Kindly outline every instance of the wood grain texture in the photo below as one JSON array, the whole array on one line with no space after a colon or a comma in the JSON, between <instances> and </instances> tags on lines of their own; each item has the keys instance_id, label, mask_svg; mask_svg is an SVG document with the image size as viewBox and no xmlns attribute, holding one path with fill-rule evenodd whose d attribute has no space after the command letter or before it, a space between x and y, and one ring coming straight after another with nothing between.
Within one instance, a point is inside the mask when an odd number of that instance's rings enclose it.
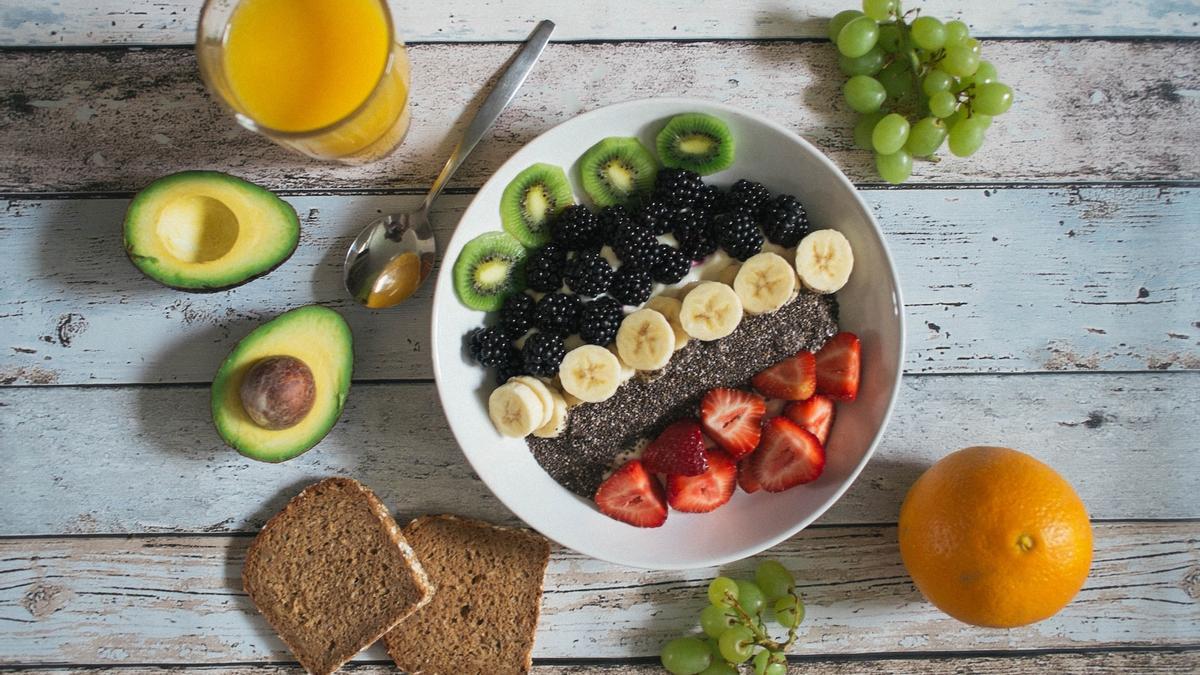
<instances>
[{"instance_id":1,"label":"wood grain texture","mask_svg":"<svg viewBox=\"0 0 1200 675\"><path fill-rule=\"evenodd\" d=\"M520 3L491 0L453 0L437 3L388 2L401 35L408 41L465 41L520 40L526 36L534 19L546 17L557 21L557 40L667 38L671 39L824 37L827 17L856 3L791 2L784 5L763 2L739 4L737 12L719 0L672 0L649 3L607 0L565 5L553 0L524 0ZM1115 35L1195 36L1200 8L1188 2L1070 0L1049 4L1028 0L1002 0L964 5L951 0L930 0L905 5L921 8L924 13L947 20L957 18L967 21L976 35L1022 37L1104 36ZM134 44L191 44L200 6L187 0L160 0L135 7L115 0L59 0L37 8L13 5L0 8L0 46Z\"/></svg>"},{"instance_id":2,"label":"wood grain texture","mask_svg":"<svg viewBox=\"0 0 1200 675\"><path fill-rule=\"evenodd\" d=\"M392 157L366 167L343 167L296 157L239 127L204 93L190 49L0 52L0 79L22 83L0 103L0 192L135 190L166 172L197 167L228 170L273 188L329 190L336 188L425 188L441 166L478 91L514 52L512 44L423 44L413 46L413 124L407 140ZM1193 181L1200 177L1200 156L1193 152L1200 126L1200 41L1117 41L1019 41L984 46L984 54L1017 89L1015 107L990 127L988 144L970 160L948 157L936 165L921 163L912 183L1015 181ZM851 148L853 117L841 99L835 49L825 42L645 42L552 44L520 94L457 175L454 186L478 186L519 147L557 123L608 103L653 96L699 96L738 105L786 125L821 147L853 180L878 183L870 153Z\"/></svg>"},{"instance_id":3,"label":"wood grain texture","mask_svg":"<svg viewBox=\"0 0 1200 675\"><path fill-rule=\"evenodd\" d=\"M1200 225L1200 189L1069 189L872 190L863 192L885 232L899 268L909 322L907 372L914 373L1178 369L1200 369L1200 239L1193 234ZM302 241L294 257L267 277L229 292L195 295L169 290L141 276L123 255L119 233L126 200L10 200L0 212L0 342L0 384L207 382L235 342L261 320L301 304L319 302L338 308L354 327L357 380L431 377L428 335L431 283L410 303L389 311L369 312L348 301L341 283L342 253L361 225L380 212L414 207L418 198L402 196L288 197L303 219ZM444 196L433 218L438 236L445 244L470 196Z\"/></svg>"},{"instance_id":4,"label":"wood grain texture","mask_svg":"<svg viewBox=\"0 0 1200 675\"><path fill-rule=\"evenodd\" d=\"M794 572L808 608L797 651L812 654L1085 648L1200 645L1200 523L1175 523L1100 523L1095 526L1096 553L1090 578L1076 599L1055 617L1033 626L1005 631L972 628L952 620L923 601L906 574L898 555L894 527L812 527L770 552ZM7 625L0 635L0 650L11 662L33 664L209 663L293 660L242 593L239 575L249 537L79 538L0 541L0 619ZM551 557L534 656L539 658L652 656L665 640L690 630L706 601L703 589L715 570L649 572L616 567L559 549ZM737 577L753 569L752 559L721 570ZM382 650L375 646L357 658L382 661Z\"/></svg>"},{"instance_id":5,"label":"wood grain texture","mask_svg":"<svg viewBox=\"0 0 1200 675\"><path fill-rule=\"evenodd\" d=\"M472 473L445 424L432 384L359 384L353 388L340 423L318 447L284 464L256 463L223 446L210 423L207 387L0 389L0 455L5 458L0 480L0 536L156 532L234 532L256 530L304 485L327 476L342 475L363 479L389 506L404 516L445 511L509 523L516 521ZM1030 452L1052 465L1075 486L1095 519L1200 518L1200 458L1189 433L1200 405L1200 373L1126 375L932 376L905 378L895 414L876 454L855 484L820 521L827 524L894 522L906 490L926 467L953 449L978 444L1004 444Z\"/></svg>"}]
</instances>

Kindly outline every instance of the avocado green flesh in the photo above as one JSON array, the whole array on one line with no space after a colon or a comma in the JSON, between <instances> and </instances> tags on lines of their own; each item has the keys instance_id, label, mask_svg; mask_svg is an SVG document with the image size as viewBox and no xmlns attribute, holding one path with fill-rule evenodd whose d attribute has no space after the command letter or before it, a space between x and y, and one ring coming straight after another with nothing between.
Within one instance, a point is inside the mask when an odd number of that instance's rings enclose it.
<instances>
[{"instance_id":1,"label":"avocado green flesh","mask_svg":"<svg viewBox=\"0 0 1200 675\"><path fill-rule=\"evenodd\" d=\"M293 253L299 240L299 220L293 208L271 192L239 178L213 171L187 171L160 178L135 195L127 211L124 226L125 247L130 259L147 276L168 286L190 291L215 291L237 286L274 269Z\"/></svg>"},{"instance_id":2,"label":"avocado green flesh","mask_svg":"<svg viewBox=\"0 0 1200 675\"><path fill-rule=\"evenodd\" d=\"M353 366L353 343L349 327L336 311L317 305L311 305L287 312L256 329L240 341L219 368L211 388L211 406L215 426L224 441L247 457L266 462L281 462L301 454L317 444L335 425L342 411L349 390ZM315 399L312 409L299 423L286 429L268 430L254 423L243 408L240 395L241 382L250 368L261 359L281 355L294 357L305 363L312 372L315 384Z\"/></svg>"}]
</instances>

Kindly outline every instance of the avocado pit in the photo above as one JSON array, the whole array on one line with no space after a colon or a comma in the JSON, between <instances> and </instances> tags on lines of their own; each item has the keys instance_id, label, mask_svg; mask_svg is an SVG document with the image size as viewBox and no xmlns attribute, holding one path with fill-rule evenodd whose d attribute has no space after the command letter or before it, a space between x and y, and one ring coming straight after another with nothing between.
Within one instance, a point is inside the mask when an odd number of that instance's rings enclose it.
<instances>
[{"instance_id":1,"label":"avocado pit","mask_svg":"<svg viewBox=\"0 0 1200 675\"><path fill-rule=\"evenodd\" d=\"M315 382L312 372L304 362L292 356L272 356L257 361L248 371L242 381L239 392L241 401L247 415L260 427L271 430L287 429L299 423L312 410L315 400Z\"/></svg>"}]
</instances>

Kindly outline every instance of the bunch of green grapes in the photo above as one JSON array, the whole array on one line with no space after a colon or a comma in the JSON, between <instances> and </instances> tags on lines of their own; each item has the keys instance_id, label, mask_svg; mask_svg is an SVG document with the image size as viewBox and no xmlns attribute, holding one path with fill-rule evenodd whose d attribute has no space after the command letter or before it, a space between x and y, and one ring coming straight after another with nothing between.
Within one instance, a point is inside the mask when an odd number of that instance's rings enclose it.
<instances>
[{"instance_id":1,"label":"bunch of green grapes","mask_svg":"<svg viewBox=\"0 0 1200 675\"><path fill-rule=\"evenodd\" d=\"M708 586L709 605L700 612L699 621L705 637L682 637L667 642L661 650L661 661L665 668L674 675L739 675L738 665L752 659L755 675L784 675L786 671L786 651L796 641L796 632L804 617L804 605L795 589L794 579L790 572L775 560L767 560L757 566L754 580L736 580L726 577L717 577ZM768 608L772 610L774 621L788 630L787 640L779 642L770 637L763 618Z\"/></svg>"},{"instance_id":2,"label":"bunch of green grapes","mask_svg":"<svg viewBox=\"0 0 1200 675\"><path fill-rule=\"evenodd\" d=\"M995 66L980 57L980 42L969 34L967 25L957 20L944 23L935 18L902 13L899 0L863 0L863 10L844 10L833 17L828 27L829 38L838 46L840 71L850 76L843 89L845 100L860 116L854 128L855 145L876 152L876 166L881 177L896 185L910 177L913 158L932 157L945 141L952 155L968 157L979 149L994 115L1005 113L1012 104L1013 89L998 81Z\"/></svg>"}]
</instances>

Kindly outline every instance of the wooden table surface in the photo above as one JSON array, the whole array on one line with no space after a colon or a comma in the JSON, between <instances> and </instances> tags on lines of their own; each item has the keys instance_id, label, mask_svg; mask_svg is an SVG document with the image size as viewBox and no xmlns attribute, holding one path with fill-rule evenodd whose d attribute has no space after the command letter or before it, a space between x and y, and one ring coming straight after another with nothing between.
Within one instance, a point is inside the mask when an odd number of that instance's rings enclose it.
<instances>
[{"instance_id":1,"label":"wooden table surface","mask_svg":"<svg viewBox=\"0 0 1200 675\"><path fill-rule=\"evenodd\" d=\"M154 673L298 671L293 658L248 603L238 577L252 534L302 485L327 475L348 475L370 483L401 518L441 510L514 523L463 461L435 400L427 340L431 286L398 311L370 312L349 302L340 286L340 258L359 226L375 214L416 204L457 135L477 93L543 15L559 23L556 38L523 90L462 170L433 216L443 243L476 189L505 158L547 127L603 104L647 96L698 95L764 113L818 144L859 186L887 235L908 301L909 349L901 399L878 453L846 496L818 522L771 552L795 570L809 607L794 672L1196 672L1200 667L1200 306L1200 4L1193 0L927 1L927 14L967 20L1018 99L975 158L925 165L899 190L881 185L866 153L853 149L832 46L823 40L824 17L852 3L697 0L392 3L413 59L413 128L401 150L376 165L351 168L300 159L239 128L207 97L190 47L198 0L0 2L0 554L0 671ZM1095 518L1096 552L1091 577L1073 604L1046 622L1006 632L957 624L922 601L899 561L894 525L903 493L923 468L953 449L982 442L1021 447L1053 465L1075 485ZM357 338L356 382L340 424L317 449L279 466L250 462L223 446L209 423L207 382L235 340L268 316L309 301L327 304L346 315ZM176 293L141 277L123 256L119 225L130 194L157 176L189 167L228 170L282 192L302 216L301 248L283 268L242 288L210 295ZM535 653L535 673L655 673L659 645L691 627L713 569L655 573L621 568L555 548ZM392 666L377 646L358 656L351 671L388 672Z\"/></svg>"}]
</instances>

